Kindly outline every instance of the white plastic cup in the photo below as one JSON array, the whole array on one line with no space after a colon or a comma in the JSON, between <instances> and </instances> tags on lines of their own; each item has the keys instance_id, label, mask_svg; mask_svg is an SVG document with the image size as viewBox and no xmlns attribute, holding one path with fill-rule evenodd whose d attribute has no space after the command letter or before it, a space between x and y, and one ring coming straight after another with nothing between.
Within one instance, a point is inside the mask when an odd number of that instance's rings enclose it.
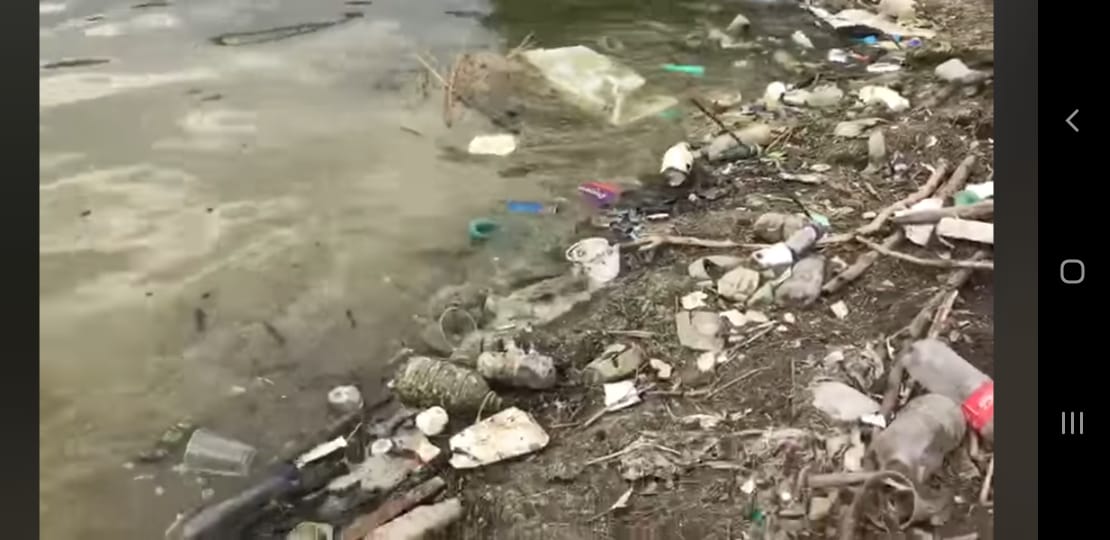
<instances>
[{"instance_id":1,"label":"white plastic cup","mask_svg":"<svg viewBox=\"0 0 1110 540\"><path fill-rule=\"evenodd\" d=\"M192 435L185 449L183 463L188 470L222 476L245 476L249 473L251 464L257 452L255 448L245 443L225 437L204 429L196 429Z\"/></svg>"},{"instance_id":2,"label":"white plastic cup","mask_svg":"<svg viewBox=\"0 0 1110 540\"><path fill-rule=\"evenodd\" d=\"M588 277L591 289L596 289L613 280L620 274L620 256L619 245L610 245L607 239L597 237L582 240L568 248L566 255L567 260L579 266Z\"/></svg>"}]
</instances>

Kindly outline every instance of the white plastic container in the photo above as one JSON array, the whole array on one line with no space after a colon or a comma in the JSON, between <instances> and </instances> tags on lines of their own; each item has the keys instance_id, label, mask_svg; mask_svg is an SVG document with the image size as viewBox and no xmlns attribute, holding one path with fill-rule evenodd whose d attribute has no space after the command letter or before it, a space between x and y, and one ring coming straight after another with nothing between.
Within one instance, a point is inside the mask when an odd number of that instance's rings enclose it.
<instances>
[{"instance_id":1,"label":"white plastic container","mask_svg":"<svg viewBox=\"0 0 1110 540\"><path fill-rule=\"evenodd\" d=\"M578 266L588 278L591 290L600 288L617 277L620 271L620 254L619 245L610 245L607 239L597 237L582 240L568 248L565 255L567 260Z\"/></svg>"}]
</instances>

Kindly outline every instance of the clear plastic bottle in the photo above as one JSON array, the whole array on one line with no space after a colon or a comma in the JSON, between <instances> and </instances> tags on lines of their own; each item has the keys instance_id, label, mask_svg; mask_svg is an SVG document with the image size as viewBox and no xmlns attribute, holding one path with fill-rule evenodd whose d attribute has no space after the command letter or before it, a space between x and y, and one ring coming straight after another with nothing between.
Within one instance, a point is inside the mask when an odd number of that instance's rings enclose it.
<instances>
[{"instance_id":1,"label":"clear plastic bottle","mask_svg":"<svg viewBox=\"0 0 1110 540\"><path fill-rule=\"evenodd\" d=\"M869 451L874 457L880 469L901 472L916 483L923 483L940 468L947 453L958 447L967 431L960 404L941 394L931 393L914 398L900 411L894 421L873 439Z\"/></svg>"},{"instance_id":2,"label":"clear plastic bottle","mask_svg":"<svg viewBox=\"0 0 1110 540\"><path fill-rule=\"evenodd\" d=\"M993 380L961 357L946 344L936 339L922 339L912 344L900 360L910 376L930 392L944 395L960 403L967 422L989 442L993 444Z\"/></svg>"}]
</instances>

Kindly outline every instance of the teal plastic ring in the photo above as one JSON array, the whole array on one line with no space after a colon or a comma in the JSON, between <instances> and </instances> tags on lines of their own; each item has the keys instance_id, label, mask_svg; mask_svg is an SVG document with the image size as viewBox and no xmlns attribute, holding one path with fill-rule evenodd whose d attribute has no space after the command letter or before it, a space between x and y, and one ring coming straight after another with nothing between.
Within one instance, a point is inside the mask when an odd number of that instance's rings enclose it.
<instances>
[{"instance_id":1,"label":"teal plastic ring","mask_svg":"<svg viewBox=\"0 0 1110 540\"><path fill-rule=\"evenodd\" d=\"M487 218L477 218L469 222L468 229L469 238L473 241L484 241L489 239L501 226L495 221Z\"/></svg>"}]
</instances>

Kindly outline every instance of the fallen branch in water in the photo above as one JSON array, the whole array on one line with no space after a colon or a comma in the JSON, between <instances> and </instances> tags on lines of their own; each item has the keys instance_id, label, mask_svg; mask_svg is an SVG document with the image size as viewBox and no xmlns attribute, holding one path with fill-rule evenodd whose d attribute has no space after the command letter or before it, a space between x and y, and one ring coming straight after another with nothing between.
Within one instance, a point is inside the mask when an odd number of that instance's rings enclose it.
<instances>
[{"instance_id":1,"label":"fallen branch in water","mask_svg":"<svg viewBox=\"0 0 1110 540\"><path fill-rule=\"evenodd\" d=\"M938 209L921 210L906 213L893 218L892 222L899 225L908 224L916 224L935 223L946 217L967 218L981 218L993 216L994 206L993 198L987 200L964 206L957 206Z\"/></svg>"},{"instance_id":2,"label":"fallen branch in water","mask_svg":"<svg viewBox=\"0 0 1110 540\"><path fill-rule=\"evenodd\" d=\"M959 260L927 259L892 250L885 246L878 244L860 236L856 236L855 240L863 244L874 251L880 254L915 264L926 266L941 268L966 268L982 270L993 270L994 266L993 261L967 261Z\"/></svg>"},{"instance_id":3,"label":"fallen branch in water","mask_svg":"<svg viewBox=\"0 0 1110 540\"><path fill-rule=\"evenodd\" d=\"M703 239L695 237L666 235L649 235L642 238L620 244L621 249L634 248L638 247L640 251L647 251L656 249L665 245L679 245L712 248L727 248L760 249L767 247L767 244L741 243L729 240L723 240Z\"/></svg>"}]
</instances>

